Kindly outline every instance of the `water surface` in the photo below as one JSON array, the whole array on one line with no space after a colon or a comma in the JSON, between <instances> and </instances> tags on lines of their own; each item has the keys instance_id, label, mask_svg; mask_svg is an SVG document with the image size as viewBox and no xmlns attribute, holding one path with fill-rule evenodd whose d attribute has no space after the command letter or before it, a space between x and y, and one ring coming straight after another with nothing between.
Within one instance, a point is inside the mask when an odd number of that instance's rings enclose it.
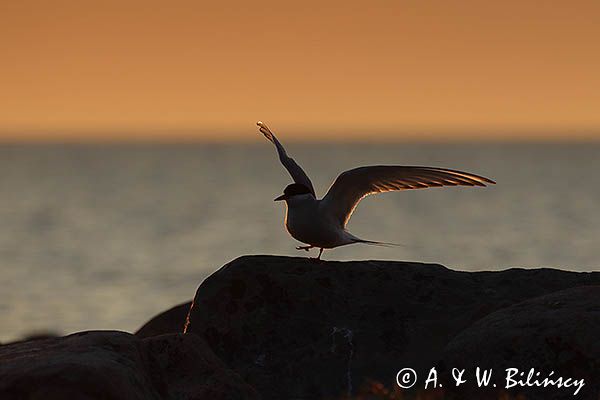
<instances>
[{"instance_id":1,"label":"water surface","mask_svg":"<svg viewBox=\"0 0 600 400\"><path fill-rule=\"evenodd\" d=\"M49 329L65 333L86 329L110 329L135 330L151 316L177 303L191 298L202 279L230 260L243 254L307 255L294 249L297 244L283 229L284 205L272 201L291 180L280 166L272 147L262 142L255 145L208 145L0 146L0 268L2 288L0 299L0 341L12 339L32 330ZM483 145L350 145L288 145L288 149L313 179L317 192L322 195L340 171L361 165L374 164L430 165L461 169L494 178L499 184L491 188L448 188L408 191L369 197L359 205L348 228L359 237L405 244L396 248L352 246L325 252L324 258L337 260L360 259L410 260L437 263L460 270L496 270L511 267L552 267L580 271L597 270L600 265L599 239L600 235L600 145L487 144Z\"/></svg>"}]
</instances>

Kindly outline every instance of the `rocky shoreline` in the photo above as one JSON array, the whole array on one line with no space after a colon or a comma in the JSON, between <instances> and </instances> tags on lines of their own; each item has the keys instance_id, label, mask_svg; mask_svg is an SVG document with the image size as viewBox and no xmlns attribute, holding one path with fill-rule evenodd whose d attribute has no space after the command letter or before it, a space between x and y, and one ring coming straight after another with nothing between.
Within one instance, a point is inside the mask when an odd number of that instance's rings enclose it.
<instances>
[{"instance_id":1,"label":"rocky shoreline","mask_svg":"<svg viewBox=\"0 0 600 400\"><path fill-rule=\"evenodd\" d=\"M0 398L5 399L260 399L349 399L377 388L380 394L360 397L393 399L398 392L395 375L405 366L414 369L420 379L414 387L401 394L405 397L420 391L432 398L457 398L495 399L502 395L550 399L573 398L572 390L521 385L506 389L500 386L481 388L468 383L458 388L451 386L452 368L461 367L469 371L477 367L503 370L509 367L546 371L585 380L577 399L598 399L600 387L600 272L581 273L547 269L512 269L495 272L459 272L434 264L381 261L336 262L273 256L245 256L232 261L206 279L197 290L193 302L177 305L149 321L134 334L114 331L90 331L62 337L33 340L0 346ZM433 366L446 387L422 392L424 381Z\"/></svg>"}]
</instances>

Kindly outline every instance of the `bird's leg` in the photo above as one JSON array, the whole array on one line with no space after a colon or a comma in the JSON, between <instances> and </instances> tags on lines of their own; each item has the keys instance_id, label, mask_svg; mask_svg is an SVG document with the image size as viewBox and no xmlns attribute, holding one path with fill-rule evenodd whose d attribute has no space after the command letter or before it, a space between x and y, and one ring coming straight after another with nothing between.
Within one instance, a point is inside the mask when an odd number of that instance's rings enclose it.
<instances>
[{"instance_id":1,"label":"bird's leg","mask_svg":"<svg viewBox=\"0 0 600 400\"><path fill-rule=\"evenodd\" d=\"M324 250L323 248L320 248L319 254L318 255L317 260L321 260L321 256Z\"/></svg>"},{"instance_id":2,"label":"bird's leg","mask_svg":"<svg viewBox=\"0 0 600 400\"><path fill-rule=\"evenodd\" d=\"M308 257L312 260L319 261L321 261L321 254L323 254L323 250L325 250L324 248L320 247L319 248L319 255L315 257ZM316 246L310 246L313 247L318 247ZM306 251L308 251L307 249Z\"/></svg>"},{"instance_id":3,"label":"bird's leg","mask_svg":"<svg viewBox=\"0 0 600 400\"><path fill-rule=\"evenodd\" d=\"M315 246L297 246L296 249L299 250L303 250L308 251L314 247Z\"/></svg>"}]
</instances>

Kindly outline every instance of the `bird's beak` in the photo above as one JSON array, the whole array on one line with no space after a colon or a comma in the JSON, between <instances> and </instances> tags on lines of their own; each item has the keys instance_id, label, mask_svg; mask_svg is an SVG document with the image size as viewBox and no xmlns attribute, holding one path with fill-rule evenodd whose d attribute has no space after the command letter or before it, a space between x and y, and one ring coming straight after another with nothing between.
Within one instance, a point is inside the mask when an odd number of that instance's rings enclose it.
<instances>
[{"instance_id":1,"label":"bird's beak","mask_svg":"<svg viewBox=\"0 0 600 400\"><path fill-rule=\"evenodd\" d=\"M282 195L274 199L274 201L279 201L286 200L286 198L287 198L285 194L282 194Z\"/></svg>"}]
</instances>

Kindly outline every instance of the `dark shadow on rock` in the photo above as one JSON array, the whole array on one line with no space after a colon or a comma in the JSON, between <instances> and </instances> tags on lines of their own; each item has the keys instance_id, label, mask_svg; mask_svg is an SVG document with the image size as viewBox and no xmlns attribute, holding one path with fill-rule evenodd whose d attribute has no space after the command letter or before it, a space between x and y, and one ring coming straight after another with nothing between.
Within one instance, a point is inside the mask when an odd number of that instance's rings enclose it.
<instances>
[{"instance_id":1,"label":"dark shadow on rock","mask_svg":"<svg viewBox=\"0 0 600 400\"><path fill-rule=\"evenodd\" d=\"M440 265L389 261L320 262L303 258L264 256L247 256L234 260L206 279L198 289L189 317L187 331L202 336L218 356L266 399L298 398L305 399L337 398L353 392L369 378L387 384L394 383L397 370L410 366L421 373L436 364L449 342L463 330L490 313L534 297L577 286L600 284L600 273L579 273L548 269L512 269L496 272L462 272L450 270Z\"/></svg>"},{"instance_id":2,"label":"dark shadow on rock","mask_svg":"<svg viewBox=\"0 0 600 400\"><path fill-rule=\"evenodd\" d=\"M224 400L237 399L259 399L256 391L242 381L238 375L230 370L218 359L201 338L193 334L171 334L142 340L128 333L113 331L89 331L64 337L25 342L0 347L0 399L52 400L59 399L129 400L208 399Z\"/></svg>"}]
</instances>

